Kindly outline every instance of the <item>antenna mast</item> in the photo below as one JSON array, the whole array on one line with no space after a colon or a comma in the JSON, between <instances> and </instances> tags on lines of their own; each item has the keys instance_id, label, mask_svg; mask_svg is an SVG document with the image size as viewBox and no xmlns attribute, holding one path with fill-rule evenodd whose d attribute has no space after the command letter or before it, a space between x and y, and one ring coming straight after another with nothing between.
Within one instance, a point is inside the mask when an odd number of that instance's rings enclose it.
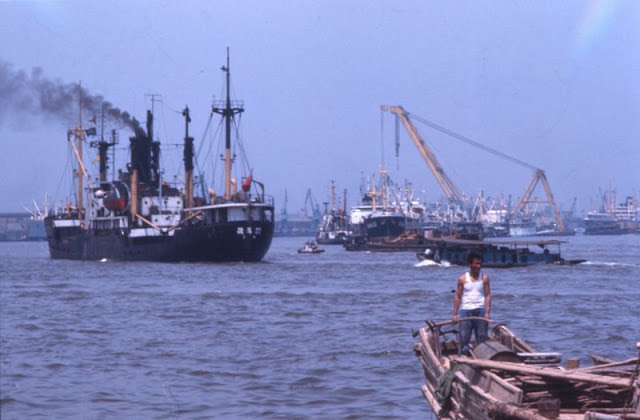
<instances>
[{"instance_id":1,"label":"antenna mast","mask_svg":"<svg viewBox=\"0 0 640 420\"><path fill-rule=\"evenodd\" d=\"M227 61L226 66L222 66L221 70L226 73L226 101L223 103L215 104L212 108L212 112L222 115L225 121L225 153L224 157L225 165L225 200L231 200L231 168L232 164L231 151L231 120L235 114L244 112L244 109L240 103L236 104L232 104L230 97L230 71L229 48L227 46Z\"/></svg>"}]
</instances>

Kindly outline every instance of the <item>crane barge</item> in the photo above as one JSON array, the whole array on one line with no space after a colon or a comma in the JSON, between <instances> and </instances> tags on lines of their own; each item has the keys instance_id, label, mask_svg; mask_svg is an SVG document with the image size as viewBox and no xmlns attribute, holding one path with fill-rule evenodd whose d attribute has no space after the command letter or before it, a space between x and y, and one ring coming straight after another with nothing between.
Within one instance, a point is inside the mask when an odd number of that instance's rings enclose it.
<instances>
[{"instance_id":1,"label":"crane barge","mask_svg":"<svg viewBox=\"0 0 640 420\"><path fill-rule=\"evenodd\" d=\"M412 115L413 118L443 133L488 152L533 170L533 177L516 205L510 213L510 217L514 218L525 209L528 204L533 203L545 202L552 208L556 223L555 234L566 234L566 229L553 195L552 191L544 170L504 153L486 146L425 119ZM401 121L447 198L450 202L461 203L465 201L432 152L410 119L410 114L401 106L393 106L381 105L381 109L393 114ZM539 182L541 183L546 195L546 201L534 200L532 196Z\"/></svg>"}]
</instances>

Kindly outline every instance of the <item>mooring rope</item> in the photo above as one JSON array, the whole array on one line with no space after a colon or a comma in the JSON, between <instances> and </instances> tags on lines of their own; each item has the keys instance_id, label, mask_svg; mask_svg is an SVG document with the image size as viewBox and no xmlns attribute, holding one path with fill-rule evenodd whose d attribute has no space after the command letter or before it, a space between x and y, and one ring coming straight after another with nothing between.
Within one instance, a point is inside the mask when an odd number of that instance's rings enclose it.
<instances>
[{"instance_id":1,"label":"mooring rope","mask_svg":"<svg viewBox=\"0 0 640 420\"><path fill-rule=\"evenodd\" d=\"M460 365L456 365L443 373L438 380L438 385L435 391L435 395L437 400L441 407L440 413L437 415L441 415L449 409L450 395L451 393L452 383L455 378L456 372L460 369Z\"/></svg>"}]
</instances>

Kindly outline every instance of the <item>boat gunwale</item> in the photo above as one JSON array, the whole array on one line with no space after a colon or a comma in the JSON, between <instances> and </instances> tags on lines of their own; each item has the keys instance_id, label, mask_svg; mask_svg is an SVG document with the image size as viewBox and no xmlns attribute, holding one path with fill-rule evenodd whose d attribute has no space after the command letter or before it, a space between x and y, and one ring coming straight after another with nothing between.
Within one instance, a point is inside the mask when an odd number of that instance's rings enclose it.
<instances>
[{"instance_id":1,"label":"boat gunwale","mask_svg":"<svg viewBox=\"0 0 640 420\"><path fill-rule=\"evenodd\" d=\"M227 203L213 204L202 206L187 208L182 209L182 213L183 212L204 211L222 208L228 208L251 207L255 207L272 208L275 206L272 204L261 202L225 202Z\"/></svg>"}]
</instances>

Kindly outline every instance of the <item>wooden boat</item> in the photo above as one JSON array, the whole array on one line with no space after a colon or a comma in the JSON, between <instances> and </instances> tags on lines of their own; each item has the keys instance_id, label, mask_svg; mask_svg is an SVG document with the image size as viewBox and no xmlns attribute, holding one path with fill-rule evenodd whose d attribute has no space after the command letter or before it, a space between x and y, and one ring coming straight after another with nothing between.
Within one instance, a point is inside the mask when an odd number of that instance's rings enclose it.
<instances>
[{"instance_id":1,"label":"wooden boat","mask_svg":"<svg viewBox=\"0 0 640 420\"><path fill-rule=\"evenodd\" d=\"M467 254L472 251L480 253L483 257L483 266L489 268L501 268L520 267L538 264L572 265L581 263L586 260L567 260L561 257L559 249L561 244L566 241L552 240L545 240L525 241L521 240L501 241L448 240L440 239L430 241L424 244L422 252L417 252L416 257L420 260L431 260L438 263L445 261L457 265L467 265ZM549 251L552 246L557 247L557 251ZM536 247L541 248L542 252L535 252Z\"/></svg>"},{"instance_id":2,"label":"wooden boat","mask_svg":"<svg viewBox=\"0 0 640 420\"><path fill-rule=\"evenodd\" d=\"M472 348L470 356L458 356L457 323L452 320L438 323L427 322L427 326L413 334L420 339L413 347L423 369L426 382L422 387L422 392L438 419L460 419L483 420L496 419L541 420L551 419L566 420L624 420L640 419L640 383L638 377L640 366L640 356L620 362L600 360L594 366L566 368L560 367L561 355L557 353L539 353L502 324L493 327L490 339ZM640 342L637 346L640 352Z\"/></svg>"}]
</instances>

